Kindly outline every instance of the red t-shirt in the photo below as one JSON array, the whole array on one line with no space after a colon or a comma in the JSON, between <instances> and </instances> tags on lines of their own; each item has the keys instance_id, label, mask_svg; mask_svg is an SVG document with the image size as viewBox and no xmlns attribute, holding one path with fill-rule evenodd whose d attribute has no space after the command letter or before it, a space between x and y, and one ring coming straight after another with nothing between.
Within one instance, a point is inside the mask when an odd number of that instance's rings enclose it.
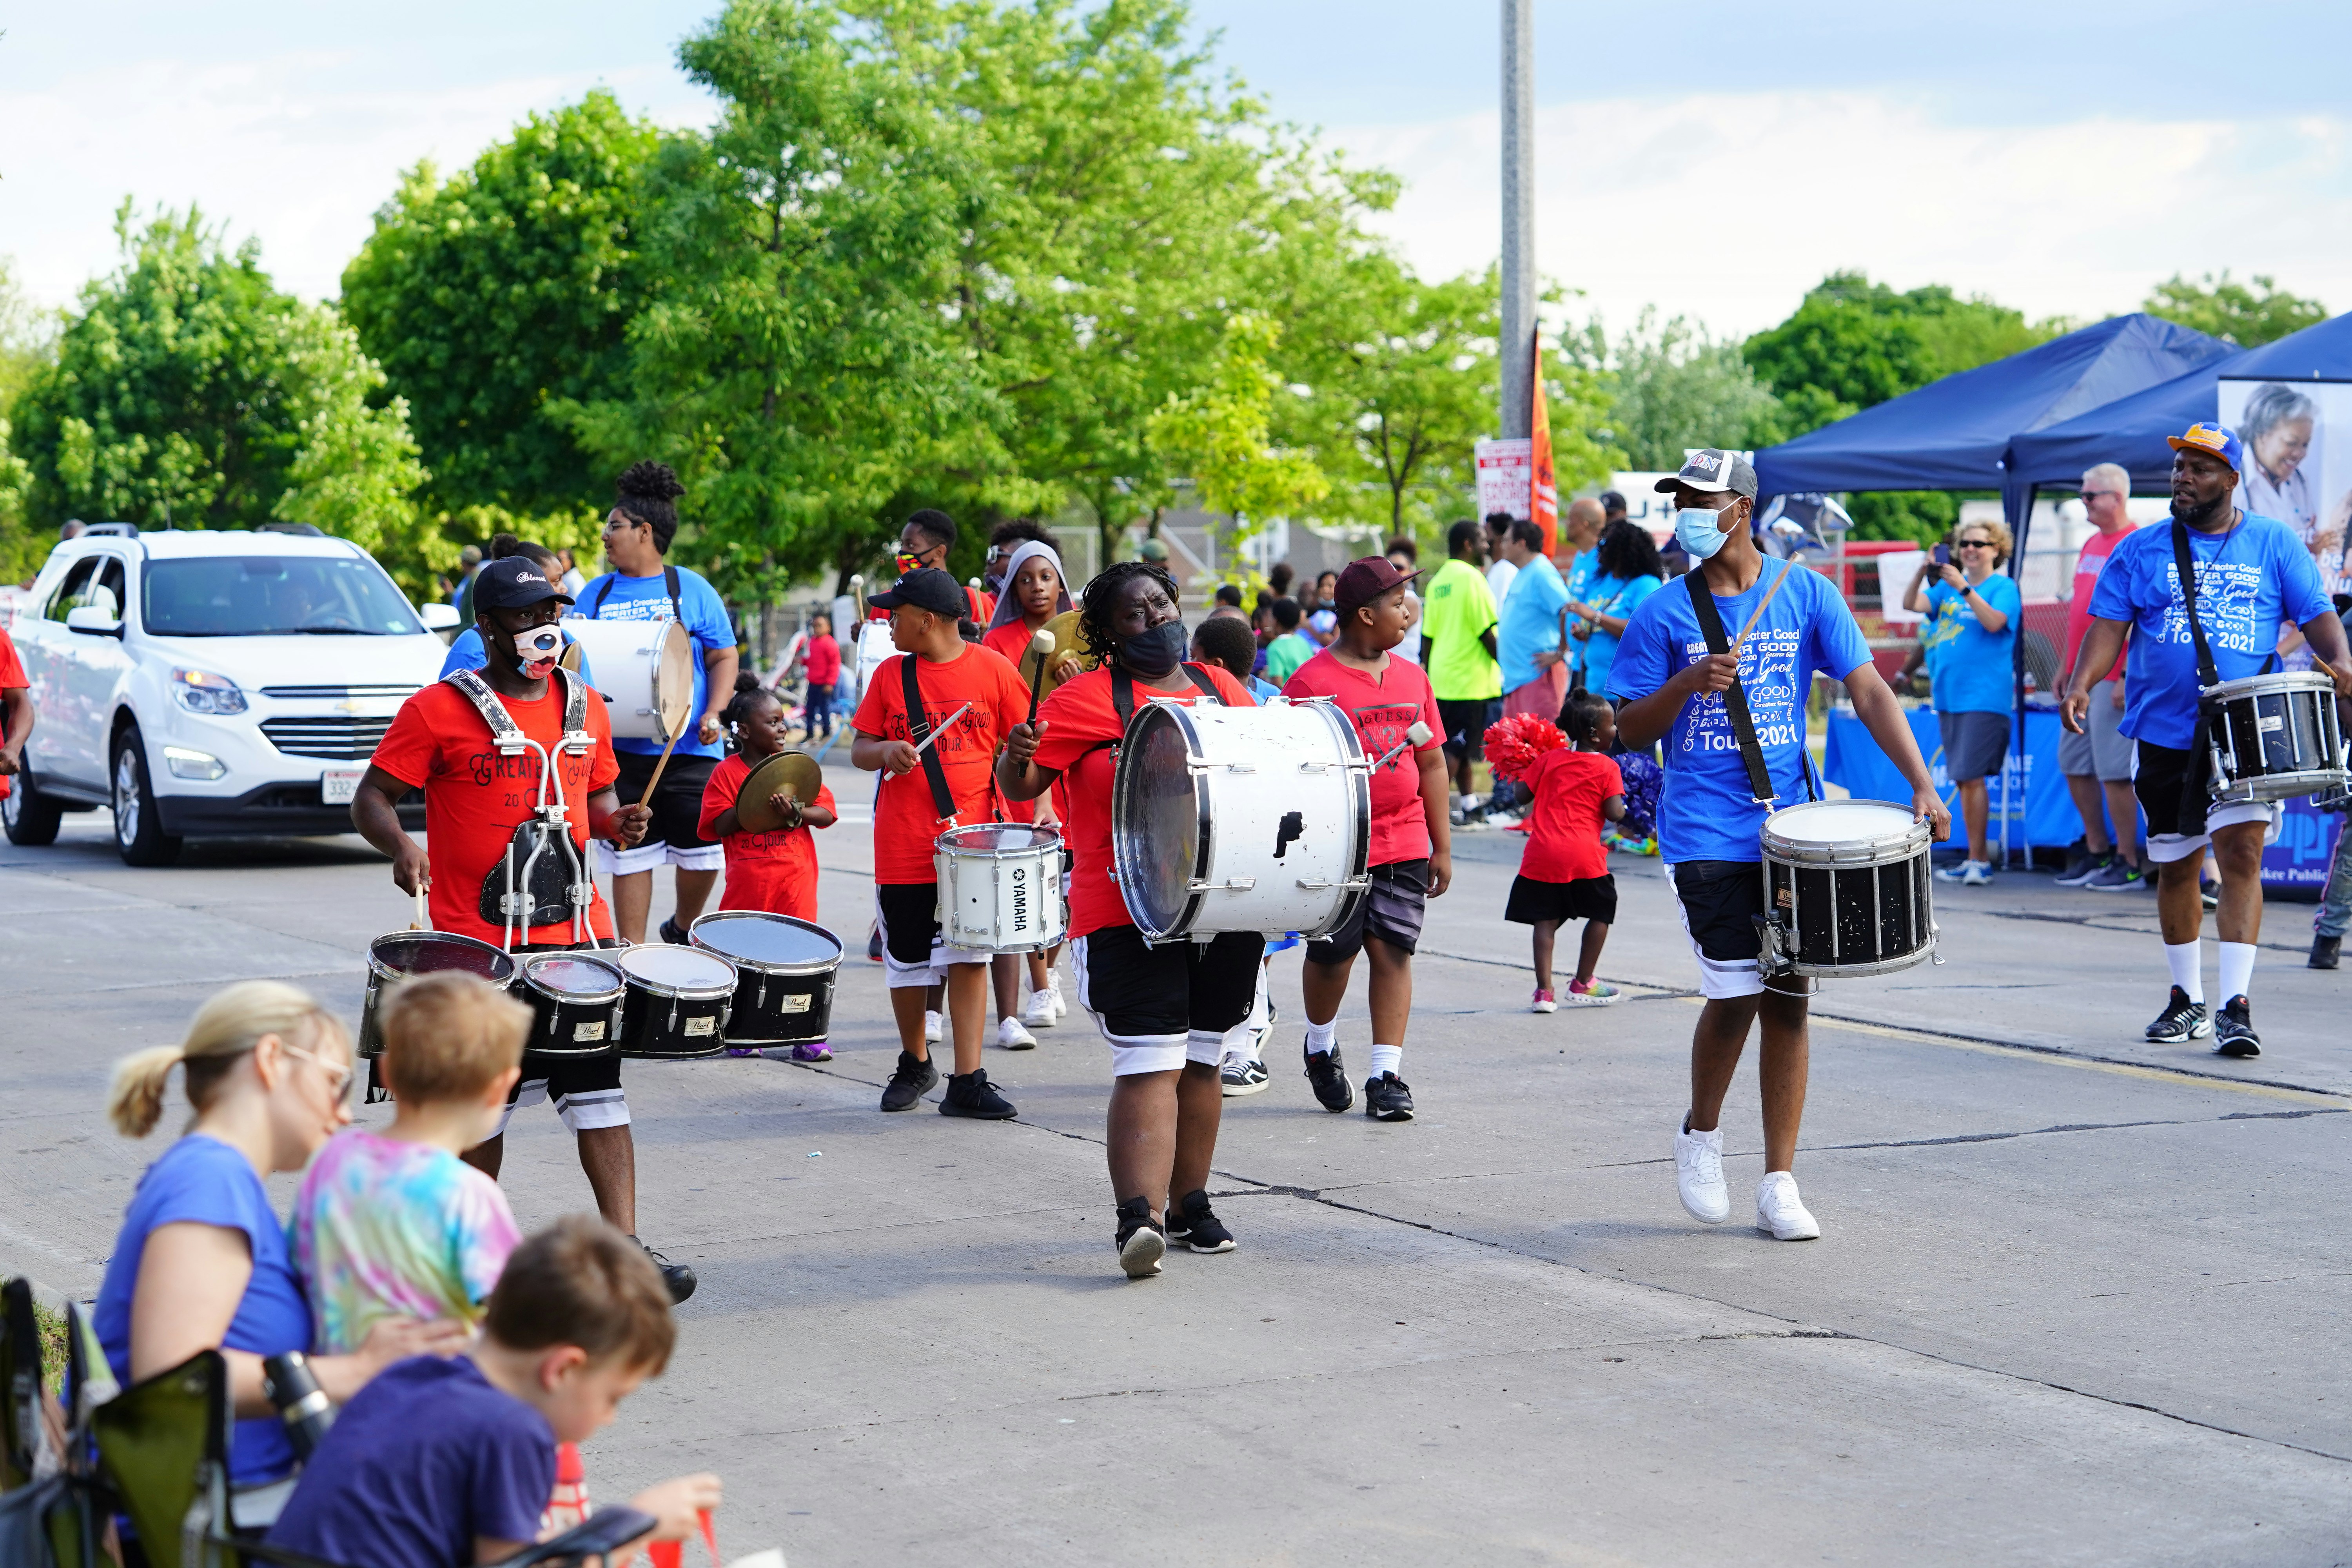
<instances>
[{"instance_id":1,"label":"red t-shirt","mask_svg":"<svg viewBox=\"0 0 2352 1568\"><path fill-rule=\"evenodd\" d=\"M445 681L435 681L405 700L371 761L400 783L424 790L431 873L430 910L435 929L498 943L502 930L480 915L481 887L536 805L542 763L535 751L509 758L497 752L489 726L467 697ZM589 869L587 799L618 777L605 705L592 691L585 703L584 722L595 743L580 756L555 750L561 738L564 700L561 685L551 678L546 694L536 701L499 699L522 733L555 752L572 837ZM572 941L571 921L536 927L519 942L563 943ZM610 913L599 893L590 907L590 929L598 936L613 935Z\"/></svg>"},{"instance_id":2,"label":"red t-shirt","mask_svg":"<svg viewBox=\"0 0 2352 1568\"><path fill-rule=\"evenodd\" d=\"M839 643L831 635L816 635L810 637L804 657L805 679L810 684L830 686L839 680L843 661Z\"/></svg>"},{"instance_id":3,"label":"red t-shirt","mask_svg":"<svg viewBox=\"0 0 2352 1568\"><path fill-rule=\"evenodd\" d=\"M1609 874L1607 856L1600 837L1606 821L1601 809L1610 797L1624 794L1619 764L1611 756L1561 747L1540 753L1520 780L1534 791L1529 817L1531 824L1518 874L1535 881L1560 883L1598 878Z\"/></svg>"},{"instance_id":4,"label":"red t-shirt","mask_svg":"<svg viewBox=\"0 0 2352 1568\"><path fill-rule=\"evenodd\" d=\"M29 689L29 679L5 629L0 629L0 691L15 689ZM10 792L12 780L0 775L0 798L5 798Z\"/></svg>"},{"instance_id":5,"label":"red t-shirt","mask_svg":"<svg viewBox=\"0 0 2352 1568\"><path fill-rule=\"evenodd\" d=\"M969 701L971 708L929 749L940 759L960 826L993 820L993 761L1010 730L1027 719L1027 691L1012 665L984 647L964 644L960 657L943 663L919 659L919 682L927 721L935 730ZM875 881L884 885L929 884L937 880L933 857L936 837L943 830L922 764L904 774L882 779L874 810ZM852 721L857 731L883 740L912 740L902 693L901 654L886 660L875 672Z\"/></svg>"},{"instance_id":6,"label":"red t-shirt","mask_svg":"<svg viewBox=\"0 0 2352 1568\"><path fill-rule=\"evenodd\" d=\"M813 921L816 918L817 867L811 827L805 823L796 828L736 833L720 839L725 854L727 876L719 907L728 910L761 910ZM739 753L720 760L707 784L700 806L699 833L705 838L714 838L716 819L735 805L751 768ZM828 788L822 786L813 805L837 813L837 805Z\"/></svg>"},{"instance_id":7,"label":"red t-shirt","mask_svg":"<svg viewBox=\"0 0 2352 1568\"><path fill-rule=\"evenodd\" d=\"M2065 673L2071 674L2090 626L2092 596L2099 575L2116 544L2130 534L2135 525L2129 525L2115 533L2095 532L2083 544L2074 571L2068 606ZM2119 657L2111 676L2120 679L2125 676L2126 657Z\"/></svg>"},{"instance_id":8,"label":"red t-shirt","mask_svg":"<svg viewBox=\"0 0 2352 1568\"><path fill-rule=\"evenodd\" d=\"M1063 831L1073 858L1068 912L1068 934L1075 939L1097 930L1134 923L1117 883L1110 879L1114 864L1111 809L1117 747L1099 747L1097 742L1121 740L1125 731L1113 702L1111 670L1099 668L1066 683L1046 698L1038 716L1047 728L1035 759L1039 766L1058 771L1066 789ZM1256 706L1249 692L1221 668L1198 663L1190 667L1207 675L1230 707ZM1166 691L1137 686L1136 702L1160 699L1191 704L1203 695L1188 682L1181 690Z\"/></svg>"},{"instance_id":9,"label":"red t-shirt","mask_svg":"<svg viewBox=\"0 0 2352 1568\"><path fill-rule=\"evenodd\" d=\"M1444 733L1428 676L1420 665L1391 655L1387 669L1378 678L1342 663L1327 649L1310 657L1282 689L1286 698L1330 697L1352 719L1370 763L1406 740L1406 732L1415 721L1427 724L1432 739L1423 747L1403 750L1372 775L1370 790L1371 822L1369 864L1375 866L1427 858L1433 847L1420 791L1419 752L1441 748Z\"/></svg>"}]
</instances>

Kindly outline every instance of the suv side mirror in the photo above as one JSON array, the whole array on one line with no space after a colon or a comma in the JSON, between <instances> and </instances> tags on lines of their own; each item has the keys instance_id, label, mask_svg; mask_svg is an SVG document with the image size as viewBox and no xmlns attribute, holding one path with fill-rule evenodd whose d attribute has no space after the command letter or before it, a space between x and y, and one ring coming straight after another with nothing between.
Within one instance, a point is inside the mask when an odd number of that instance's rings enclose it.
<instances>
[{"instance_id":1,"label":"suv side mirror","mask_svg":"<svg viewBox=\"0 0 2352 1568\"><path fill-rule=\"evenodd\" d=\"M446 603L435 602L422 605L418 612L421 622L428 631L439 632L457 628L460 623L460 616L456 607Z\"/></svg>"},{"instance_id":2,"label":"suv side mirror","mask_svg":"<svg viewBox=\"0 0 2352 1568\"><path fill-rule=\"evenodd\" d=\"M121 637L123 630L122 622L99 605L84 605L69 609L64 621L68 631L83 634Z\"/></svg>"}]
</instances>

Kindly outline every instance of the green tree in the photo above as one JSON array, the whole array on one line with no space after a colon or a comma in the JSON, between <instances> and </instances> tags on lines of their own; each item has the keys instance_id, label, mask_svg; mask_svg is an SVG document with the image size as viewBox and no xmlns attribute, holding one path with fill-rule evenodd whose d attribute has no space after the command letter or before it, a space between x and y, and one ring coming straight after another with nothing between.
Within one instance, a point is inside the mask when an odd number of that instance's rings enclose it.
<instances>
[{"instance_id":1,"label":"green tree","mask_svg":"<svg viewBox=\"0 0 2352 1568\"><path fill-rule=\"evenodd\" d=\"M1244 313L1228 321L1211 382L1189 394L1174 395L1146 422L1152 448L1191 478L1203 509L1233 517L1232 542L1245 539L1275 518L1298 515L1328 494L1331 485L1309 455L1276 445L1269 431L1275 397L1285 383L1269 366L1282 330L1268 317Z\"/></svg>"},{"instance_id":2,"label":"green tree","mask_svg":"<svg viewBox=\"0 0 2352 1568\"><path fill-rule=\"evenodd\" d=\"M2193 283L2178 273L2154 289L2142 310L2243 347L2256 347L2326 320L2328 312L2319 300L2278 290L2272 276L2254 275L2250 287L2233 280L2226 268L2218 277L2209 272Z\"/></svg>"},{"instance_id":3,"label":"green tree","mask_svg":"<svg viewBox=\"0 0 2352 1568\"><path fill-rule=\"evenodd\" d=\"M643 178L661 139L652 125L628 118L609 91L596 89L577 104L531 118L445 182L428 163L412 170L376 216L373 232L342 275L342 308L366 352L383 366L390 392L407 400L412 429L433 478L428 499L440 509L491 509L528 534L577 533L583 515L593 522L609 482L549 405L614 396L622 387L627 359L626 329L650 295L635 233Z\"/></svg>"},{"instance_id":4,"label":"green tree","mask_svg":"<svg viewBox=\"0 0 2352 1568\"><path fill-rule=\"evenodd\" d=\"M184 217L165 212L138 229L126 202L116 221L125 261L118 272L87 285L58 339L57 354L18 398L15 447L29 467L28 523L51 529L70 515L183 527L244 528L274 520L312 521L362 541L414 591L440 561L418 530L409 492L422 478L399 401L373 406L383 377L331 308L306 304L273 287L250 240L231 253L192 209Z\"/></svg>"},{"instance_id":5,"label":"green tree","mask_svg":"<svg viewBox=\"0 0 2352 1568\"><path fill-rule=\"evenodd\" d=\"M1750 450L1780 440L1786 417L1778 400L1758 379L1736 343L1712 340L1701 326L1678 316L1660 322L1654 309L1645 309L1633 325L1611 344L1599 321L1562 338L1562 360L1605 374L1605 430L1632 469L1671 470L1679 468L1687 449L1712 446Z\"/></svg>"},{"instance_id":6,"label":"green tree","mask_svg":"<svg viewBox=\"0 0 2352 1568\"><path fill-rule=\"evenodd\" d=\"M30 468L12 448L12 417L16 400L54 358L57 331L54 314L38 309L27 300L16 278L13 259L0 257L0 580L20 582L35 574L54 540L29 528L24 512L32 479Z\"/></svg>"}]
</instances>

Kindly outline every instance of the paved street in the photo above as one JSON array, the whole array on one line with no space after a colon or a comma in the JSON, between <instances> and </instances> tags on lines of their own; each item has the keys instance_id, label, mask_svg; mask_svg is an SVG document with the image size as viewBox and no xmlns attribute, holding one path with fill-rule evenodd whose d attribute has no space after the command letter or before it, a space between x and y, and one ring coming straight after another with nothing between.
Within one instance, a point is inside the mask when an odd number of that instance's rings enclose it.
<instances>
[{"instance_id":1,"label":"paved street","mask_svg":"<svg viewBox=\"0 0 2352 1568\"><path fill-rule=\"evenodd\" d=\"M2265 1055L2242 1064L2139 1040L2163 994L2151 895L2066 893L2038 875L1939 892L1946 964L1832 987L1820 1002L1801 1181L1825 1238L1779 1245L1745 1223L1760 1162L1753 1070L1744 1071L1725 1120L1734 1223L1698 1226L1675 1204L1670 1138L1685 1100L1694 973L1655 861L1619 861L1624 911L1601 968L1628 995L1615 1009L1530 1016L1526 932L1499 919L1518 840L1499 832L1459 838L1456 889L1433 910L1405 1067L1422 1114L1401 1127L1321 1113L1297 1071L1297 956L1278 961L1275 1088L1228 1106L1215 1194L1242 1246L1230 1257L1171 1256L1161 1279L1129 1284L1116 1270L1100 1139L1107 1056L1080 1017L988 1064L1023 1110L1010 1125L875 1113L894 1050L877 965L866 963L869 781L829 769L849 820L820 837L824 919L850 940L828 1069L740 1060L629 1066L646 1238L700 1270L675 1363L588 1451L600 1500L688 1468L726 1475L725 1549L781 1545L793 1566L937 1563L2327 1563L2352 1561L2352 1359L2345 1352L2352 1181L2352 976L2305 971L2309 906L2273 906L2255 991ZM96 815L71 818L53 848L0 848L7 1183L0 1264L75 1296L93 1293L130 1186L156 1149L113 1136L100 1111L109 1063L173 1036L210 987L252 975L293 977L356 1018L366 942L408 918L383 863L356 838L194 847L171 870L127 870ZM589 1202L566 1138L543 1109L510 1139L506 1181L526 1229ZM1360 1077L1365 1043L1360 979L1341 1037Z\"/></svg>"}]
</instances>

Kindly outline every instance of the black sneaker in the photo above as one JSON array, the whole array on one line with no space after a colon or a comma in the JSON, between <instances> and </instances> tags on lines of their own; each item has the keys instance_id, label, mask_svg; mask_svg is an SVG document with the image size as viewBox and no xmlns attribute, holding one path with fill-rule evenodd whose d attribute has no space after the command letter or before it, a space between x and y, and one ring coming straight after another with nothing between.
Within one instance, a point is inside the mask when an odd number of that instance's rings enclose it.
<instances>
[{"instance_id":1,"label":"black sneaker","mask_svg":"<svg viewBox=\"0 0 2352 1568\"><path fill-rule=\"evenodd\" d=\"M977 1069L970 1075L949 1075L946 1091L939 1106L942 1115L990 1120L1009 1120L1017 1114L1017 1109L990 1083L984 1069Z\"/></svg>"},{"instance_id":2,"label":"black sneaker","mask_svg":"<svg viewBox=\"0 0 2352 1568\"><path fill-rule=\"evenodd\" d=\"M1313 1087L1316 1097L1327 1111L1340 1113L1349 1110L1354 1103L1354 1092L1344 1068L1340 1049L1335 1045L1327 1052L1305 1051L1305 1072Z\"/></svg>"},{"instance_id":3,"label":"black sneaker","mask_svg":"<svg viewBox=\"0 0 2352 1568\"><path fill-rule=\"evenodd\" d=\"M689 945L689 934L677 926L674 918L664 920L657 930L660 942L677 945Z\"/></svg>"},{"instance_id":4,"label":"black sneaker","mask_svg":"<svg viewBox=\"0 0 2352 1568\"><path fill-rule=\"evenodd\" d=\"M2314 940L2307 967L2321 970L2333 970L2338 967L2342 938L2318 935Z\"/></svg>"},{"instance_id":5,"label":"black sneaker","mask_svg":"<svg viewBox=\"0 0 2352 1568\"><path fill-rule=\"evenodd\" d=\"M2091 854L2084 839L2079 838L2068 847L2065 863L2055 879L2055 886L2065 887L2080 886L2097 869L2105 858Z\"/></svg>"},{"instance_id":6,"label":"black sneaker","mask_svg":"<svg viewBox=\"0 0 2352 1568\"><path fill-rule=\"evenodd\" d=\"M1368 1079L1365 1086L1366 1108L1368 1116L1382 1121L1412 1121L1414 1113L1413 1103L1408 1086L1392 1071Z\"/></svg>"},{"instance_id":7,"label":"black sneaker","mask_svg":"<svg viewBox=\"0 0 2352 1568\"><path fill-rule=\"evenodd\" d=\"M657 1268L673 1303L681 1304L695 1293L699 1282L691 1267L672 1262L662 1254L640 1241L640 1247Z\"/></svg>"},{"instance_id":8,"label":"black sneaker","mask_svg":"<svg viewBox=\"0 0 2352 1568\"><path fill-rule=\"evenodd\" d=\"M1165 1228L1150 1217L1148 1199L1137 1197L1119 1204L1118 1210L1118 1227L1115 1238L1122 1268L1129 1279L1141 1279L1159 1274L1167 1245Z\"/></svg>"},{"instance_id":9,"label":"black sneaker","mask_svg":"<svg viewBox=\"0 0 2352 1568\"><path fill-rule=\"evenodd\" d=\"M2202 908L2207 910L2217 910L2221 902L2219 882L2209 879L2200 878L2200 891Z\"/></svg>"},{"instance_id":10,"label":"black sneaker","mask_svg":"<svg viewBox=\"0 0 2352 1568\"><path fill-rule=\"evenodd\" d=\"M1233 1251L1237 1245L1229 1229L1213 1215L1205 1190L1194 1190L1171 1207L1167 1217L1167 1234L1171 1241L1182 1245L1195 1252L1219 1254Z\"/></svg>"},{"instance_id":11,"label":"black sneaker","mask_svg":"<svg viewBox=\"0 0 2352 1568\"><path fill-rule=\"evenodd\" d=\"M866 955L870 962L880 963L884 958L884 943L882 934L877 925L870 931Z\"/></svg>"},{"instance_id":12,"label":"black sneaker","mask_svg":"<svg viewBox=\"0 0 2352 1568\"><path fill-rule=\"evenodd\" d=\"M895 1070L882 1095L880 1109L885 1112L910 1110L939 1081L937 1068L927 1058L917 1058L902 1049Z\"/></svg>"},{"instance_id":13,"label":"black sneaker","mask_svg":"<svg viewBox=\"0 0 2352 1568\"><path fill-rule=\"evenodd\" d=\"M2177 984L2171 987L2167 1008L2146 1028L2146 1039L2157 1043L2178 1044L2206 1037L2212 1031L2213 1025L2203 1004L2190 1002L2183 989Z\"/></svg>"},{"instance_id":14,"label":"black sneaker","mask_svg":"<svg viewBox=\"0 0 2352 1568\"><path fill-rule=\"evenodd\" d=\"M2242 994L2231 999L2221 1008L2215 1021L2214 1035L2215 1040L2214 1054L2231 1058L2251 1058L2260 1056L2260 1040L2251 1023L2249 999Z\"/></svg>"}]
</instances>

